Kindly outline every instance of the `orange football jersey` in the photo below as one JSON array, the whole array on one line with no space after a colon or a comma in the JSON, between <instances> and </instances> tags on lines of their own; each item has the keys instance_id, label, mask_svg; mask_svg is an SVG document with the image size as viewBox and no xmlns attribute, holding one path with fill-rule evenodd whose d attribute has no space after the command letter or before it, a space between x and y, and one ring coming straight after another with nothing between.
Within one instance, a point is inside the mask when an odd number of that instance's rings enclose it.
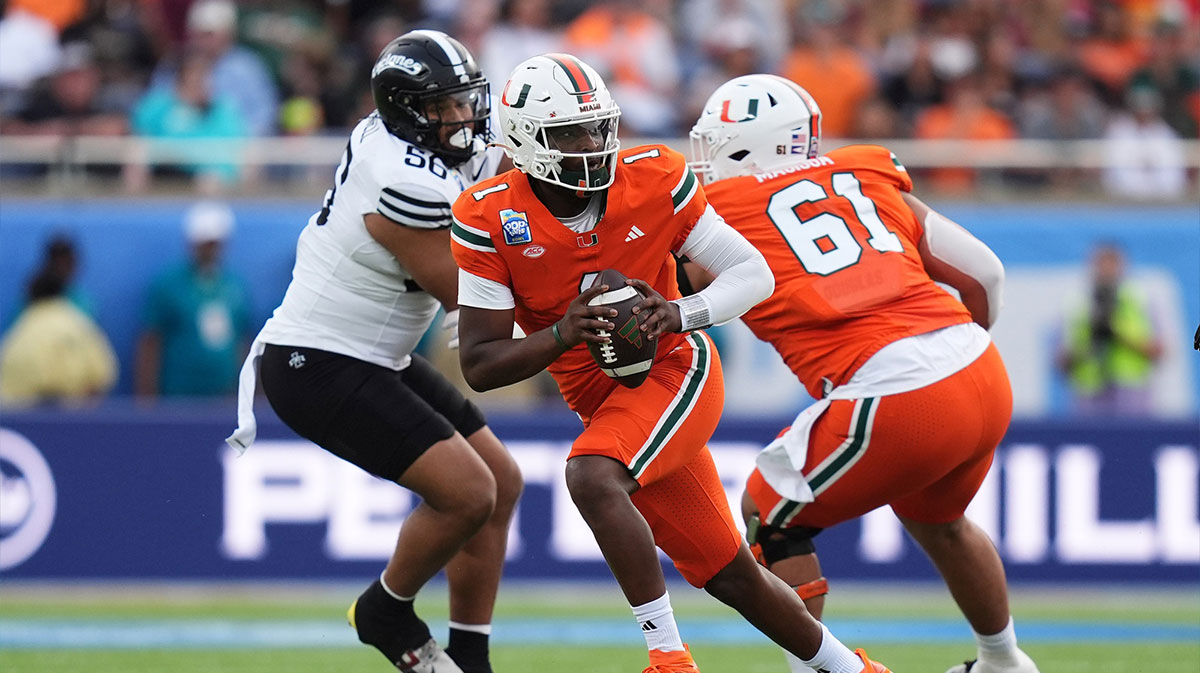
<instances>
[{"instance_id":1,"label":"orange football jersey","mask_svg":"<svg viewBox=\"0 0 1200 673\"><path fill-rule=\"evenodd\" d=\"M589 232L580 235L564 225L550 213L532 191L528 176L514 169L463 191L453 207L454 220L451 230L451 247L457 264L467 272L509 286L515 299L515 321L527 334L544 329L561 319L571 301L591 285L597 273L612 267L630 278L645 280L667 299L679 298L672 252L679 249L708 205L703 189L681 154L659 144L620 151L613 182L598 224ZM562 354L549 368L569 406L587 419L617 384L600 371L583 343ZM670 334L660 337L656 358L661 358L682 341L683 335Z\"/></svg>"},{"instance_id":2,"label":"orange football jersey","mask_svg":"<svg viewBox=\"0 0 1200 673\"><path fill-rule=\"evenodd\" d=\"M827 385L843 385L866 360L890 342L972 320L965 306L929 278L917 249L924 229L900 195L913 187L907 171L888 149L879 146L859 145L838 149L787 170L721 180L706 187L708 199L719 214L763 253L776 279L774 294L741 318L759 338L772 344L814 398L823 397Z\"/></svg>"}]
</instances>

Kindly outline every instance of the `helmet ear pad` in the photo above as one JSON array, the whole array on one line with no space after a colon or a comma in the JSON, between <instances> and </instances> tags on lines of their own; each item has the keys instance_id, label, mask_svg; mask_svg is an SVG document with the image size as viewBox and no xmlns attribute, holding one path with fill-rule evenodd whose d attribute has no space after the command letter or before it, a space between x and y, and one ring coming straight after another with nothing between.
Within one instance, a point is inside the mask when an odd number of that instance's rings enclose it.
<instances>
[{"instance_id":1,"label":"helmet ear pad","mask_svg":"<svg viewBox=\"0 0 1200 673\"><path fill-rule=\"evenodd\" d=\"M458 165L474 156L481 144L467 141L461 147L442 142L440 130L444 122L429 115L430 110L439 109L437 102L445 97L453 97L471 111L449 123L471 130L470 136L489 141L490 93L488 83L469 51L458 41L438 31L428 30L413 30L395 39L382 50L372 70L371 83L373 97L379 116L390 133L438 156L448 166Z\"/></svg>"}]
</instances>

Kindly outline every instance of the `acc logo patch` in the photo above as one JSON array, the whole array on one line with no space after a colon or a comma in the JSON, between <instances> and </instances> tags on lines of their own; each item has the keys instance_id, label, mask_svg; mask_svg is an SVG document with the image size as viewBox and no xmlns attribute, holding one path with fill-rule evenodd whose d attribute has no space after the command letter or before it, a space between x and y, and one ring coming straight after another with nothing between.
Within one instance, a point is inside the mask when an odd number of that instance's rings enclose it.
<instances>
[{"instance_id":1,"label":"acc logo patch","mask_svg":"<svg viewBox=\"0 0 1200 673\"><path fill-rule=\"evenodd\" d=\"M421 74L427 70L426 65L407 56L392 54L379 60L373 68L371 74L372 78L376 77L380 72L391 69L397 69L411 76L415 77Z\"/></svg>"},{"instance_id":2,"label":"acc logo patch","mask_svg":"<svg viewBox=\"0 0 1200 673\"><path fill-rule=\"evenodd\" d=\"M532 237L526 213L509 209L499 211L505 243L509 246L532 243Z\"/></svg>"},{"instance_id":3,"label":"acc logo patch","mask_svg":"<svg viewBox=\"0 0 1200 673\"><path fill-rule=\"evenodd\" d=\"M542 256L546 251L544 247L540 245L534 244L525 248L522 252L523 256L530 258L537 258Z\"/></svg>"}]
</instances>

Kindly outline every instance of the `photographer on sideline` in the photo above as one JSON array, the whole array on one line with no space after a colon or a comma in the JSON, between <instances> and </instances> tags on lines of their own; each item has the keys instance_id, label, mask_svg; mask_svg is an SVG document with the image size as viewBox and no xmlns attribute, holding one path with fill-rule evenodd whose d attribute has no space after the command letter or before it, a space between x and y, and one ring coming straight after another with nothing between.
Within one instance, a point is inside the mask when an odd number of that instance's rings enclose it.
<instances>
[{"instance_id":1,"label":"photographer on sideline","mask_svg":"<svg viewBox=\"0 0 1200 673\"><path fill-rule=\"evenodd\" d=\"M1076 410L1087 415L1145 415L1149 407L1149 383L1155 364L1164 354L1148 306L1135 287L1124 278L1125 258L1122 249L1115 242L1104 242L1096 246L1092 256L1090 289L1086 302L1067 316L1058 365L1067 376L1076 397Z\"/></svg>"}]
</instances>

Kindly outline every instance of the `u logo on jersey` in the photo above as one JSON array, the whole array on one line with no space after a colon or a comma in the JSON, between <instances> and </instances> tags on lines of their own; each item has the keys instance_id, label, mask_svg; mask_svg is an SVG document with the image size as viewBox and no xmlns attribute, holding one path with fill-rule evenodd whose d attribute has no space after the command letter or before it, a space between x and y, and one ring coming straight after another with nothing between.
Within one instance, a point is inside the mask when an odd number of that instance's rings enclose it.
<instances>
[{"instance_id":1,"label":"u logo on jersey","mask_svg":"<svg viewBox=\"0 0 1200 673\"><path fill-rule=\"evenodd\" d=\"M508 209L499 211L505 243L510 246L530 243L532 238L528 220L525 212Z\"/></svg>"}]
</instances>

